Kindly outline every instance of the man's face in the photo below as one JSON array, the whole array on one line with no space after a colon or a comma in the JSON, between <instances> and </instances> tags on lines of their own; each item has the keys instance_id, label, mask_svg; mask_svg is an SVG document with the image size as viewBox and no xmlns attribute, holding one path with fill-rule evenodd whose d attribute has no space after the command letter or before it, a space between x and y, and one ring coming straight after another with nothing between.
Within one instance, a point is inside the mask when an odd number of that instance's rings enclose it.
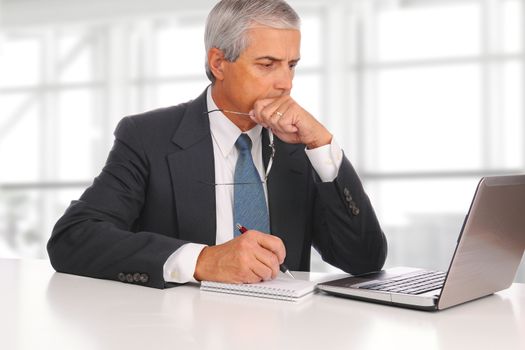
<instances>
[{"instance_id":1,"label":"man's face","mask_svg":"<svg viewBox=\"0 0 525 350\"><path fill-rule=\"evenodd\" d=\"M295 67L300 57L300 31L291 29L277 29L260 26L248 30L248 47L243 51L235 62L223 61L223 79L215 83L220 84L221 94L221 103L223 108L245 112L249 112L253 108L254 102L260 99L272 98L290 94Z\"/></svg>"}]
</instances>

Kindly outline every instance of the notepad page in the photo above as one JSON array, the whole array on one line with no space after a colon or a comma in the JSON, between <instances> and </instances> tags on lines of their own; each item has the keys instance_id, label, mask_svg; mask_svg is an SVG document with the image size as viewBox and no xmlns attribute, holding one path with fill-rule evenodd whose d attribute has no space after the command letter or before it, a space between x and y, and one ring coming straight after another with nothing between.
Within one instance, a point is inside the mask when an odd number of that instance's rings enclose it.
<instances>
[{"instance_id":1,"label":"notepad page","mask_svg":"<svg viewBox=\"0 0 525 350\"><path fill-rule=\"evenodd\" d=\"M250 284L234 284L205 281L201 281L201 290L220 292L231 294L247 295L251 296L284 300L294 301L301 298L306 295L313 292L315 288L315 283L308 281L290 279L286 277L279 277L273 280Z\"/></svg>"}]
</instances>

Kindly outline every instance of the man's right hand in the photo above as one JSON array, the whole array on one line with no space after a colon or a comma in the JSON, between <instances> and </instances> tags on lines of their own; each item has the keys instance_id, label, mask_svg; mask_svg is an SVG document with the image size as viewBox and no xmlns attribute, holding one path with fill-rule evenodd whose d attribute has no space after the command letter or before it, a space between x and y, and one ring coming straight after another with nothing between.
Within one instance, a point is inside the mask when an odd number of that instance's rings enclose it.
<instances>
[{"instance_id":1,"label":"man's right hand","mask_svg":"<svg viewBox=\"0 0 525 350\"><path fill-rule=\"evenodd\" d=\"M195 270L194 277L197 281L205 280L229 283L254 283L275 278L279 272L279 265L283 263L286 254L284 244L280 238L254 230L249 230L241 235L221 245L207 247L202 250L198 258Z\"/></svg>"}]
</instances>

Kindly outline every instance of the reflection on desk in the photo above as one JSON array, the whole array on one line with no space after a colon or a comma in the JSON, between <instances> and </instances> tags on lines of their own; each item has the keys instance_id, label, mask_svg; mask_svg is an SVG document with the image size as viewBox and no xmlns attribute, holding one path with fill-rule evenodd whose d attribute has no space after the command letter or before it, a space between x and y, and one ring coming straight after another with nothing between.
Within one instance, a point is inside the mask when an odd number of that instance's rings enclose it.
<instances>
[{"instance_id":1,"label":"reflection on desk","mask_svg":"<svg viewBox=\"0 0 525 350\"><path fill-rule=\"evenodd\" d=\"M298 304L274 300L207 292L201 292L196 285L187 285L165 290L161 290L52 272L47 261L0 260L0 271L4 281L0 286L2 313L0 328L6 331L1 348L10 349L162 349L324 349L462 349L466 348L487 349L525 349L525 284L514 284L510 289L482 299L440 312L431 313L385 306L318 294ZM315 280L341 277L337 275L298 273L301 278Z\"/></svg>"}]
</instances>

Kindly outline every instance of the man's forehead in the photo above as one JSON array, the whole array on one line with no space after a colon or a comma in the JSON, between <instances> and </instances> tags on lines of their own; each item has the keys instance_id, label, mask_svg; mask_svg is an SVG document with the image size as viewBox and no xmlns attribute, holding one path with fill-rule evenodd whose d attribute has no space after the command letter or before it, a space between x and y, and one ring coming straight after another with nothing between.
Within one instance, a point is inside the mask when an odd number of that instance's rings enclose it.
<instances>
[{"instance_id":1,"label":"man's forehead","mask_svg":"<svg viewBox=\"0 0 525 350\"><path fill-rule=\"evenodd\" d=\"M296 29L278 29L265 26L256 26L249 29L247 33L248 37L248 45L244 52L252 58L262 58L266 57L281 60L298 60L300 55L300 31Z\"/></svg>"}]
</instances>

